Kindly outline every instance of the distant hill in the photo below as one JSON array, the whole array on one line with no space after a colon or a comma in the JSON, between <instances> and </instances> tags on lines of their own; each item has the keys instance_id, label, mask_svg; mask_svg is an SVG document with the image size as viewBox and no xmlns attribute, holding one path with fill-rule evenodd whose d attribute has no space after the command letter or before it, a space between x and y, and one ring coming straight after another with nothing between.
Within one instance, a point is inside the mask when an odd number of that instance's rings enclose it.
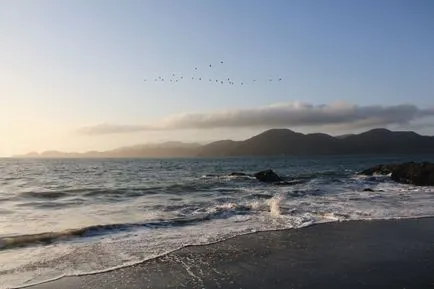
<instances>
[{"instance_id":1,"label":"distant hill","mask_svg":"<svg viewBox=\"0 0 434 289\"><path fill-rule=\"evenodd\" d=\"M47 151L40 153L33 152L26 154L13 156L17 158L141 158L149 158L156 157L154 158L167 157L193 157L197 155L198 150L202 145L195 143L169 142L164 143L139 145L123 147L107 151L90 151L82 153L51 151Z\"/></svg>"},{"instance_id":2,"label":"distant hill","mask_svg":"<svg viewBox=\"0 0 434 289\"><path fill-rule=\"evenodd\" d=\"M288 129L271 129L244 141L235 143L231 143L225 147L220 143L218 154L226 156L259 156L282 155L328 155L351 154L411 154L434 153L434 137L430 136L422 136L414 132L398 131L392 131L385 129L375 129L359 134L354 134L336 137L325 134L318 133L312 134L304 134L295 132ZM202 148L200 156L214 156L216 151L205 149L208 147L213 147L214 142Z\"/></svg>"},{"instance_id":3,"label":"distant hill","mask_svg":"<svg viewBox=\"0 0 434 289\"><path fill-rule=\"evenodd\" d=\"M34 152L14 157L33 158L113 158L136 157L219 157L244 156L314 155L366 154L411 154L434 153L434 136L423 136L411 131L392 131L385 129L375 129L359 134L352 134L334 137L327 134L318 133L310 134L299 133L288 129L271 129L243 141L223 140L214 142L204 145L193 143L172 142L124 147L109 151L100 152L94 151L83 153L67 153L55 151L47 151L39 154Z\"/></svg>"},{"instance_id":4,"label":"distant hill","mask_svg":"<svg viewBox=\"0 0 434 289\"><path fill-rule=\"evenodd\" d=\"M230 156L232 151L236 149L243 142L241 141L226 140L222 140L220 141L213 142L211 143L203 146L198 150L197 155L198 156L208 156L219 157Z\"/></svg>"}]
</instances>

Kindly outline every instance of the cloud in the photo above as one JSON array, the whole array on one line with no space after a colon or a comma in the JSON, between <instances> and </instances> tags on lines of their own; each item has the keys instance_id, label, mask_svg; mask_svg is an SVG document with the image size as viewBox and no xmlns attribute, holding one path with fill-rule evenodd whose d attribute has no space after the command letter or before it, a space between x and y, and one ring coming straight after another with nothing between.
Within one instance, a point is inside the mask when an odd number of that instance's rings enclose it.
<instances>
[{"instance_id":1,"label":"cloud","mask_svg":"<svg viewBox=\"0 0 434 289\"><path fill-rule=\"evenodd\" d=\"M132 133L136 132L153 130L157 130L159 128L155 127L146 125L120 125L108 124L104 123L96 125L92 126L88 126L84 127L78 129L78 132L82 134L98 135L99 134L109 134L128 133Z\"/></svg>"},{"instance_id":2,"label":"cloud","mask_svg":"<svg viewBox=\"0 0 434 289\"><path fill-rule=\"evenodd\" d=\"M319 126L336 127L348 129L355 128L368 128L378 126L401 125L407 125L414 121L425 117L434 116L434 109L421 109L414 105L408 104L385 106L361 106L340 102L329 104L317 105L299 102L276 104L258 108L228 110L206 113L185 113L171 116L155 124L132 125L102 124L80 128L79 132L92 135L105 134L133 133L143 131L168 130L195 129L232 128L261 128L284 127L315 127Z\"/></svg>"}]
</instances>

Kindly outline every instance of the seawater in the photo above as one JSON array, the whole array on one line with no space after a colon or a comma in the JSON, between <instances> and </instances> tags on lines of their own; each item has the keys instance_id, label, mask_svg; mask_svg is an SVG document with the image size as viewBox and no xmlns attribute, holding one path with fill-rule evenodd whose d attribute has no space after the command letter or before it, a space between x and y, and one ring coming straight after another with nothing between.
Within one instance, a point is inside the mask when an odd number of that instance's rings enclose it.
<instances>
[{"instance_id":1,"label":"seawater","mask_svg":"<svg viewBox=\"0 0 434 289\"><path fill-rule=\"evenodd\" d=\"M337 221L424 217L434 215L434 188L396 184L387 176L360 177L359 171L375 164L409 161L434 161L434 156L346 156L342 157L314 157L232 158L207 159L0 159L0 288L11 288L34 284L70 275L95 273L133 264L159 256L187 245L207 244L250 232L283 229L295 229L318 223ZM229 176L231 172L243 172L250 174L270 167L293 184L280 186L261 183L250 176ZM363 191L368 188L375 191Z\"/></svg>"}]
</instances>

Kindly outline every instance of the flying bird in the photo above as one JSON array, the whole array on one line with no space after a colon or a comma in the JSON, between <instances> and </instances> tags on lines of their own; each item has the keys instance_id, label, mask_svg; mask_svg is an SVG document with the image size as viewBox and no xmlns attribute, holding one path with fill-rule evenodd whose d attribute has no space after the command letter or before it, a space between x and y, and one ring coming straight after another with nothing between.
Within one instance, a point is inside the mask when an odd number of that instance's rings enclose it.
<instances>
[{"instance_id":1,"label":"flying bird","mask_svg":"<svg viewBox=\"0 0 434 289\"><path fill-rule=\"evenodd\" d=\"M277 78L268 77L257 79L250 79L246 81L241 81L235 82L236 80L232 81L231 77L225 77L227 78L217 79L208 78L209 83L216 83L224 85L224 84L235 85L239 85L244 86L244 84L249 87L249 83L264 82L262 81L269 82L279 82L283 81L283 77L275 77ZM167 81L168 82L181 82L184 78L181 72L179 73L173 73L166 74L173 77L166 79L162 76L154 76L154 78L144 78L143 81L148 82L153 80L156 82L158 81L163 82ZM197 80L201 81L202 79L206 82L207 76L197 77L199 65L198 67L193 66L195 73L191 73L196 76L191 77L192 80ZM219 64L224 64L224 60L220 60L220 61L208 63L208 68L216 69ZM189 79L189 76L186 76L185 79ZM213 76L209 75L208 77Z\"/></svg>"}]
</instances>

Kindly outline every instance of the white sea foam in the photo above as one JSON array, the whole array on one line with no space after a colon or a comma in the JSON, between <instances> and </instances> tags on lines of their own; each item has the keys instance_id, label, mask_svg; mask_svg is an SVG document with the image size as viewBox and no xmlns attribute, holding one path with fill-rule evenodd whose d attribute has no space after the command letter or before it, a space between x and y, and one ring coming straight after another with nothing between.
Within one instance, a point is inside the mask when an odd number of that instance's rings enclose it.
<instances>
[{"instance_id":1,"label":"white sea foam","mask_svg":"<svg viewBox=\"0 0 434 289\"><path fill-rule=\"evenodd\" d=\"M270 213L272 216L277 217L281 216L280 205L283 199L283 196L281 195L276 195L268 201Z\"/></svg>"}]
</instances>

